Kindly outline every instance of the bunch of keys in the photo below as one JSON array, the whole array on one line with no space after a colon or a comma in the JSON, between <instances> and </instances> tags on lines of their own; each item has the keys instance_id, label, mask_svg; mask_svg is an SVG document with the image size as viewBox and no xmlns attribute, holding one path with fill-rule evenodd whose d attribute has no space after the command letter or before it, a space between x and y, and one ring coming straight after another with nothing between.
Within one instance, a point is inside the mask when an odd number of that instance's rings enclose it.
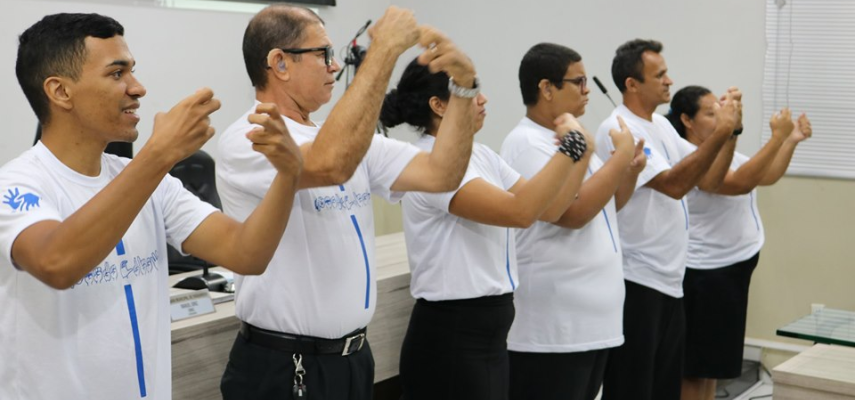
<instances>
[{"instance_id":1,"label":"bunch of keys","mask_svg":"<svg viewBox=\"0 0 855 400\"><path fill-rule=\"evenodd\" d=\"M302 364L302 354L294 354L293 359L295 367L294 383L293 390L293 399L307 399L307 389L305 384L303 384L303 377L306 372Z\"/></svg>"}]
</instances>

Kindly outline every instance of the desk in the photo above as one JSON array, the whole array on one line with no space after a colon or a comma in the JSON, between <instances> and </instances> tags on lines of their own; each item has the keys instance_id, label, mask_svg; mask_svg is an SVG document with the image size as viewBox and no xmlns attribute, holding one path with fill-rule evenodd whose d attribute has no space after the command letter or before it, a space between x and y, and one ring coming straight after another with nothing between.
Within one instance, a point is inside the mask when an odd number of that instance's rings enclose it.
<instances>
[{"instance_id":1,"label":"desk","mask_svg":"<svg viewBox=\"0 0 855 400\"><path fill-rule=\"evenodd\" d=\"M774 400L834 400L855 399L855 349L844 347L818 344L776 367L772 372L774 384Z\"/></svg>"},{"instance_id":2,"label":"desk","mask_svg":"<svg viewBox=\"0 0 855 400\"><path fill-rule=\"evenodd\" d=\"M228 354L238 331L239 321L235 316L234 301L216 304L216 312L172 323L172 358L173 400L206 399L220 399L219 383L228 359ZM371 344L376 364L375 371L375 383L398 375L398 368L400 349L414 303L409 291L410 275L403 233L376 237L377 304L374 317L368 328L368 339ZM193 272L170 276L170 285L187 276L199 274Z\"/></svg>"},{"instance_id":3,"label":"desk","mask_svg":"<svg viewBox=\"0 0 855 400\"><path fill-rule=\"evenodd\" d=\"M818 343L833 344L855 347L855 312L824 308L797 320L777 330L776 335L808 340Z\"/></svg>"}]
</instances>

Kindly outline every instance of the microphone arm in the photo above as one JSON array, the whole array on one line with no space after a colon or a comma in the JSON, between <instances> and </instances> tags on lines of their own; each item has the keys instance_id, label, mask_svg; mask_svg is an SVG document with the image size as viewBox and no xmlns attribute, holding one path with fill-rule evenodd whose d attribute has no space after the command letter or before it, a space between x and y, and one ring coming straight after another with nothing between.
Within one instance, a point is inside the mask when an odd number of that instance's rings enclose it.
<instances>
[{"instance_id":1,"label":"microphone arm","mask_svg":"<svg viewBox=\"0 0 855 400\"><path fill-rule=\"evenodd\" d=\"M372 22L373 21L369 19L357 32L354 37L350 42L350 43L347 47L346 53L350 53L350 49L356 46L356 40L365 32ZM354 63L350 54L345 55L345 65L336 76L335 81L338 81L349 65L355 64Z\"/></svg>"},{"instance_id":2,"label":"microphone arm","mask_svg":"<svg viewBox=\"0 0 855 400\"><path fill-rule=\"evenodd\" d=\"M600 90L608 99L613 105L615 107L617 107L616 103L613 100L607 92L607 90L600 80L595 76L593 76L593 80Z\"/></svg>"}]
</instances>

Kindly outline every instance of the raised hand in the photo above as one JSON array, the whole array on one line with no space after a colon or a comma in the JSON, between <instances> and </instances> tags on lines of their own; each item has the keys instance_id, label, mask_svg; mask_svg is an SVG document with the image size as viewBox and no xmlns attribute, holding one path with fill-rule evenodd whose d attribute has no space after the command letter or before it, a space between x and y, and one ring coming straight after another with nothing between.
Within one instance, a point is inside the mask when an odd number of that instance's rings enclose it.
<instances>
[{"instance_id":1,"label":"raised hand","mask_svg":"<svg viewBox=\"0 0 855 400\"><path fill-rule=\"evenodd\" d=\"M245 135L251 141L253 150L263 154L279 172L295 176L300 174L303 163L302 155L299 147L290 135L276 105L271 103L262 103L257 106L255 113L249 115L248 119L250 123L262 126L254 129Z\"/></svg>"},{"instance_id":2,"label":"raised hand","mask_svg":"<svg viewBox=\"0 0 855 400\"><path fill-rule=\"evenodd\" d=\"M810 121L804 112L798 119L797 123L790 136L789 139L795 142L795 143L799 143L811 137L812 135L812 127Z\"/></svg>"},{"instance_id":3,"label":"raised hand","mask_svg":"<svg viewBox=\"0 0 855 400\"><path fill-rule=\"evenodd\" d=\"M716 131L723 135L731 136L737 126L737 122L741 122L741 93L737 91L729 91L722 97L721 106L716 111L717 123L717 127Z\"/></svg>"},{"instance_id":4,"label":"raised hand","mask_svg":"<svg viewBox=\"0 0 855 400\"><path fill-rule=\"evenodd\" d=\"M742 112L742 98L743 94L739 88L734 86L728 88L727 92L737 103L737 119L735 129L740 129L743 127L742 120L743 113ZM726 95L722 95L720 99L722 105L726 99Z\"/></svg>"},{"instance_id":5,"label":"raised hand","mask_svg":"<svg viewBox=\"0 0 855 400\"><path fill-rule=\"evenodd\" d=\"M166 156L169 163L174 164L190 156L202 147L214 134L214 128L210 126L210 114L214 112L220 108L220 101L214 97L213 91L208 88L202 88L192 95L182 100L166 113L160 113L156 115L152 134L145 147L151 146L155 153Z\"/></svg>"},{"instance_id":6,"label":"raised hand","mask_svg":"<svg viewBox=\"0 0 855 400\"><path fill-rule=\"evenodd\" d=\"M411 10L402 9L395 6L390 6L379 20L368 30L368 34L372 41L372 48L377 46L388 49L394 52L396 57L417 43L419 39L420 31L413 13Z\"/></svg>"},{"instance_id":7,"label":"raised hand","mask_svg":"<svg viewBox=\"0 0 855 400\"><path fill-rule=\"evenodd\" d=\"M555 134L556 142L560 141L560 139L570 131L575 130L581 132L585 138L587 147L586 153L590 153L594 151L594 138L587 132L573 115L569 113L563 113L554 120L555 128L554 130Z\"/></svg>"},{"instance_id":8,"label":"raised hand","mask_svg":"<svg viewBox=\"0 0 855 400\"><path fill-rule=\"evenodd\" d=\"M473 64L469 58L460 50L456 46L450 39L436 29L426 26L420 27L421 32L419 44L426 49L418 58L419 63L427 66L430 72L435 73L442 71L451 77L457 85L468 88L474 87L475 69Z\"/></svg>"},{"instance_id":9,"label":"raised hand","mask_svg":"<svg viewBox=\"0 0 855 400\"><path fill-rule=\"evenodd\" d=\"M788 139L793 131L795 126L790 109L788 108L784 108L772 115L769 123L773 137L782 140Z\"/></svg>"},{"instance_id":10,"label":"raised hand","mask_svg":"<svg viewBox=\"0 0 855 400\"><path fill-rule=\"evenodd\" d=\"M617 116L620 130L612 129L609 132L610 137L614 146L615 152L622 152L627 155L630 156L634 155L634 146L635 148L634 138L628 127L625 123L621 116Z\"/></svg>"},{"instance_id":11,"label":"raised hand","mask_svg":"<svg viewBox=\"0 0 855 400\"><path fill-rule=\"evenodd\" d=\"M629 166L629 171L634 174L638 174L646 168L647 157L644 151L644 140L642 137L635 145L635 149L634 156Z\"/></svg>"}]
</instances>

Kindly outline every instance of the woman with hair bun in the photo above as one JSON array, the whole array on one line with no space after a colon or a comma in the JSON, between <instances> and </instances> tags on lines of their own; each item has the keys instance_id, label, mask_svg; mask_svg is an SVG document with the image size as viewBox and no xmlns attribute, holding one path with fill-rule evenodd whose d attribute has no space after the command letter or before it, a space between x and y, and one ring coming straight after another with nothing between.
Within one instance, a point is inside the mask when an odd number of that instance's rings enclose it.
<instances>
[{"instance_id":1,"label":"woman with hair bun","mask_svg":"<svg viewBox=\"0 0 855 400\"><path fill-rule=\"evenodd\" d=\"M737 378L741 375L749 287L751 275L759 260L759 252L764 242L764 232L757 208L756 186L775 184L785 173L797 144L809 138L812 133L810 122L804 113L794 122L789 109L785 108L771 117L770 124L772 135L769 141L751 158L736 152L721 186L713 193L694 188L688 195L688 208L690 216L688 263L683 285L684 289L686 320L686 344L682 400L711 400L715 398L716 380ZM700 145L716 129L716 109L720 103L708 89L698 86L689 86L678 91L673 97L668 118L679 134L693 144ZM742 130L740 121L736 130L721 154L733 149Z\"/></svg>"},{"instance_id":2,"label":"woman with hair bun","mask_svg":"<svg viewBox=\"0 0 855 400\"><path fill-rule=\"evenodd\" d=\"M527 181L505 163L496 152L479 143L474 143L467 171L458 189L450 192L436 194L409 192L403 198L404 228L412 277L411 293L417 299L401 352L400 374L403 387L403 399L492 400L508 398L508 370L507 335L514 317L513 292L517 284L515 236L508 228L529 226L538 220L557 220L565 209L575 198L585 174L593 148L593 141L571 114L565 114L556 119L556 137L560 143L559 149L541 172ZM472 122L476 131L482 127L486 112L487 98L476 89L459 89L446 73L432 73L414 60L406 68L396 88L387 95L380 116L381 124L390 127L405 123L414 127L423 134L415 144L426 151L432 149L436 136L460 127L442 123L450 101L470 101L475 110Z\"/></svg>"}]
</instances>

